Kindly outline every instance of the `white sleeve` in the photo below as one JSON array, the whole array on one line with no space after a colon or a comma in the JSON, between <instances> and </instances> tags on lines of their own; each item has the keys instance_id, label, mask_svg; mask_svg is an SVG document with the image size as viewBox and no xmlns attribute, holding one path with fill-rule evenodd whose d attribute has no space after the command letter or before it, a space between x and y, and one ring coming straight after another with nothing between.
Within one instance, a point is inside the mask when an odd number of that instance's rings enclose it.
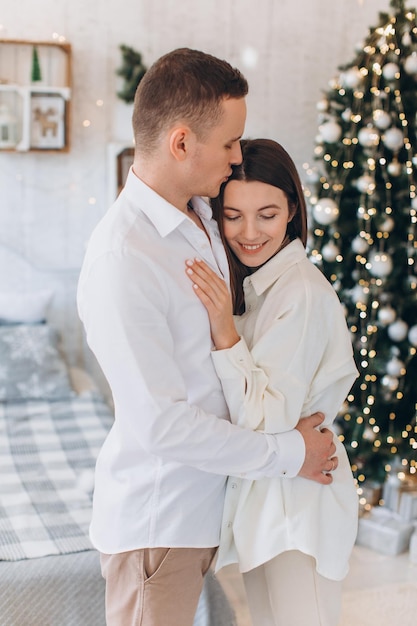
<instances>
[{"instance_id":1,"label":"white sleeve","mask_svg":"<svg viewBox=\"0 0 417 626\"><path fill-rule=\"evenodd\" d=\"M250 351L243 338L230 349L213 351L212 358L221 381L233 422L251 429L259 429L271 433L291 431L302 417L310 414L314 402L314 411L328 412L333 420L356 375L348 333L340 305L333 297L321 304L323 294L312 294L309 288L303 292L302 285L299 290L293 289L284 303L284 296L273 318L272 312L264 329L257 329L258 338ZM338 386L338 393L325 395L331 385ZM320 391L314 382L320 381ZM313 298L316 305L309 306ZM337 332L330 330L335 324ZM269 303L271 309L275 303Z\"/></svg>"},{"instance_id":2,"label":"white sleeve","mask_svg":"<svg viewBox=\"0 0 417 626\"><path fill-rule=\"evenodd\" d=\"M209 472L225 475L243 476L252 479L290 475L295 475L304 460L304 442L300 433L273 436L239 427L190 403L186 387L176 360L175 344L167 320L163 285L158 284L158 276L153 274L152 267L134 266L130 268L129 280L120 281L120 275L126 272L126 259L120 260L109 255L93 267L80 292L80 311L87 333L87 341L95 354L112 389L117 420L126 437L136 438L138 444L149 452L168 461L177 462ZM134 280L140 274L141 280Z\"/></svg>"}]
</instances>

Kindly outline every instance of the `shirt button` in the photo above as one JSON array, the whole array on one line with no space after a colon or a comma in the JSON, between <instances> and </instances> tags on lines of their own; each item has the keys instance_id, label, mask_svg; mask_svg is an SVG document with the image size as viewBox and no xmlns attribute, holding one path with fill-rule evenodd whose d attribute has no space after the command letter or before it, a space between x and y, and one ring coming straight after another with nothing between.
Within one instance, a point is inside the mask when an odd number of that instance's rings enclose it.
<instances>
[{"instance_id":1,"label":"shirt button","mask_svg":"<svg viewBox=\"0 0 417 626\"><path fill-rule=\"evenodd\" d=\"M231 483L231 487L232 489L236 489L237 487L237 483L233 483L235 482Z\"/></svg>"},{"instance_id":2,"label":"shirt button","mask_svg":"<svg viewBox=\"0 0 417 626\"><path fill-rule=\"evenodd\" d=\"M287 470L283 470L282 473L283 477L284 476L287 474Z\"/></svg>"},{"instance_id":3,"label":"shirt button","mask_svg":"<svg viewBox=\"0 0 417 626\"><path fill-rule=\"evenodd\" d=\"M229 521L227 524L227 528L231 528L232 526L232 522Z\"/></svg>"}]
</instances>

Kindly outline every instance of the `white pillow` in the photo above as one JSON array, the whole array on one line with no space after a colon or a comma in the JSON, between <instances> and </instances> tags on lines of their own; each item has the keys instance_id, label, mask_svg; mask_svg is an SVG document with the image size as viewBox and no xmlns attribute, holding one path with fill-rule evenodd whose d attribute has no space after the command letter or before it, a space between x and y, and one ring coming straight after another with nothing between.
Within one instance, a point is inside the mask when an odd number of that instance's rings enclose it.
<instances>
[{"instance_id":1,"label":"white pillow","mask_svg":"<svg viewBox=\"0 0 417 626\"><path fill-rule=\"evenodd\" d=\"M46 320L49 305L51 301L53 294L52 290L41 290L43 291L23 292L0 292L0 323L25 323L29 324L42 322Z\"/></svg>"}]
</instances>

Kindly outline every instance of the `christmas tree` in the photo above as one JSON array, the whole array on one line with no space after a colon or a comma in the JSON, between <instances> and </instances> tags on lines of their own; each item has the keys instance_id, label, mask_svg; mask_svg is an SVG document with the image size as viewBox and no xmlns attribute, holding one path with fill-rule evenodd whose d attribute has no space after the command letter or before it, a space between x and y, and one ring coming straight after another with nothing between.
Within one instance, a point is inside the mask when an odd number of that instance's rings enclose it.
<instances>
[{"instance_id":1,"label":"christmas tree","mask_svg":"<svg viewBox=\"0 0 417 626\"><path fill-rule=\"evenodd\" d=\"M355 476L360 484L367 480L382 483L390 470L399 466L406 475L417 473L417 430L416 423L417 401L417 279L416 270L417 248L416 234L417 212L417 27L415 9L406 9L404 0L391 0L392 14L380 13L378 25L369 29L369 34L351 62L341 67L318 103L319 131L316 141L313 167L306 167L305 190L311 212L309 250L310 257L330 280L343 304L351 334L359 376L337 418L341 438L345 443Z\"/></svg>"}]
</instances>

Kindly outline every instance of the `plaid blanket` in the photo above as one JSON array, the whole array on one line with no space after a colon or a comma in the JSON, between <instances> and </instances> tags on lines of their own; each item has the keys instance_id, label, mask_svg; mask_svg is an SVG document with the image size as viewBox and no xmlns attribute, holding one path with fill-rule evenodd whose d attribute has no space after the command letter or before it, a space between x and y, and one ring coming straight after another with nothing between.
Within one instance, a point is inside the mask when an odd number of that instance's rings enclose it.
<instances>
[{"instance_id":1,"label":"plaid blanket","mask_svg":"<svg viewBox=\"0 0 417 626\"><path fill-rule=\"evenodd\" d=\"M113 421L111 410L100 394L93 392L57 401L34 400L0 403L0 560L13 561L50 555L65 554L92 549L88 534L91 512L91 501L94 467L98 452Z\"/></svg>"}]
</instances>

